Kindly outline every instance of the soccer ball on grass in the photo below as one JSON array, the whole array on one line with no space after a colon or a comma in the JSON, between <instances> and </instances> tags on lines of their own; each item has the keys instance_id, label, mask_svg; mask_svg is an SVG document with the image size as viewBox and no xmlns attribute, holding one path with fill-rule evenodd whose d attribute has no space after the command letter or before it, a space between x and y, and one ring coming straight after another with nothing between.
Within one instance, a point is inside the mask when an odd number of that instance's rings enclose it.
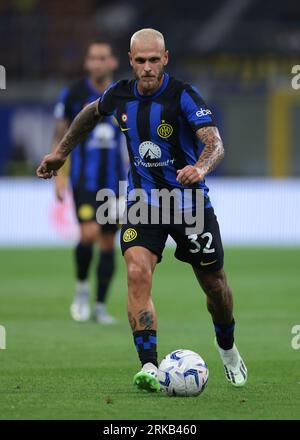
<instances>
[{"instance_id":1,"label":"soccer ball on grass","mask_svg":"<svg viewBox=\"0 0 300 440\"><path fill-rule=\"evenodd\" d=\"M180 349L169 353L161 362L158 369L158 378L162 391L166 392L168 396L196 396L202 393L206 386L208 381L209 369L200 355L190 350Z\"/></svg>"}]
</instances>

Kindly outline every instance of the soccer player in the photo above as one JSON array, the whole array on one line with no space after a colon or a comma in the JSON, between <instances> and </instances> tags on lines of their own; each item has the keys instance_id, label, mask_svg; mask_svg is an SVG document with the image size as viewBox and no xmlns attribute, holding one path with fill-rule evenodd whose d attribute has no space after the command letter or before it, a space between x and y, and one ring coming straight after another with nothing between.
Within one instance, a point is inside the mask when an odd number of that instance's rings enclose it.
<instances>
[{"instance_id":1,"label":"soccer player","mask_svg":"<svg viewBox=\"0 0 300 440\"><path fill-rule=\"evenodd\" d=\"M112 116L105 116L72 153L70 164L70 180L76 213L80 228L80 239L75 249L76 276L77 280L74 299L70 309L72 318L77 321L87 321L90 317L88 272L92 261L94 243L98 247L100 252L98 264L96 269L97 281L96 303L94 317L98 323L112 324L116 321L107 311L105 303L110 283L114 274L115 262L114 244L115 240L116 225L111 224L99 225L96 221L96 212L97 208L96 195L97 191L103 188L112 189L118 197L118 189L119 181L125 179L125 170L121 152L123 135L120 131L115 120ZM84 64L87 76L63 90L54 111L56 123L53 145L53 151L64 136L77 113L89 104L99 98L112 82L112 75L118 63L114 55L110 44L101 40L97 40L89 44ZM66 167L55 178L55 192L58 200L63 200L68 181Z\"/></svg>"},{"instance_id":2,"label":"soccer player","mask_svg":"<svg viewBox=\"0 0 300 440\"><path fill-rule=\"evenodd\" d=\"M148 195L155 188L177 189L194 188L202 190L204 197L204 232L193 237L186 235L186 225L164 224L122 224L121 245L127 268L128 286L128 317L142 369L134 376L134 382L139 388L151 391L160 389L157 377L157 318L151 295L152 278L156 266L160 261L168 233L173 237L177 245L174 257L190 264L207 298L207 307L212 319L215 330L217 346L224 366L226 378L235 386L243 386L247 379L247 370L234 341L234 326L232 294L223 269L223 250L218 223L208 196L208 189L205 183L205 176L218 165L224 154L223 144L212 114L195 88L171 77L164 70L169 58L163 35L154 29L142 29L131 37L129 59L136 79L119 81L108 89L101 98L88 106L78 115L54 153L45 156L37 171L38 176L47 179L55 175L79 140L84 138L101 118L114 114L126 136L130 162L130 171L128 179L128 190L143 188Z\"/></svg>"}]
</instances>

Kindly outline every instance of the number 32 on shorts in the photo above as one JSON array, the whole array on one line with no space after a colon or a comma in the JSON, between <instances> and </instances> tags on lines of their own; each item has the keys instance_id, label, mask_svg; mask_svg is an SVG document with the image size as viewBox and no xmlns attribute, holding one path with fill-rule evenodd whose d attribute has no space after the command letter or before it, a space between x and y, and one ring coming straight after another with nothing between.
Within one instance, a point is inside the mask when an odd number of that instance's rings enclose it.
<instances>
[{"instance_id":1,"label":"number 32 on shorts","mask_svg":"<svg viewBox=\"0 0 300 440\"><path fill-rule=\"evenodd\" d=\"M200 238L204 239L207 238L207 241L205 246L203 249L203 253L207 253L207 254L215 252L215 248L211 248L211 246L213 238L211 233L210 232L206 232L202 234L201 233ZM198 240L197 242L198 236L195 234L193 234L188 236L188 238L192 246L189 250L189 252L194 253L192 254L197 253L201 251L201 245Z\"/></svg>"}]
</instances>

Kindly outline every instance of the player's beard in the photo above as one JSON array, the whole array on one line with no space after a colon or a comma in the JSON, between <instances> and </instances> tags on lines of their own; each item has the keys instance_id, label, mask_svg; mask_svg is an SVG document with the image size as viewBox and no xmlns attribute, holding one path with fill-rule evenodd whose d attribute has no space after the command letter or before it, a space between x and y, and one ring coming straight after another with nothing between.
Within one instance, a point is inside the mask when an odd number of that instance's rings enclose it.
<instances>
[{"instance_id":1,"label":"player's beard","mask_svg":"<svg viewBox=\"0 0 300 440\"><path fill-rule=\"evenodd\" d=\"M141 83L144 90L148 92L155 92L156 90L159 86L164 73L164 67L162 67L157 76L151 75L144 75L140 77L134 70L134 75L137 80L137 81ZM148 77L152 79L152 81L148 81L143 79L148 78Z\"/></svg>"}]
</instances>

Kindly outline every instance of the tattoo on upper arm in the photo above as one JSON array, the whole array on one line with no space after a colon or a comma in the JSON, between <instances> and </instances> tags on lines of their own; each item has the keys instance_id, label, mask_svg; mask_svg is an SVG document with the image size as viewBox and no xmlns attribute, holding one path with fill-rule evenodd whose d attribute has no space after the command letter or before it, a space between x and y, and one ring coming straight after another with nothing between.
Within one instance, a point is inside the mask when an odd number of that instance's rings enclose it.
<instances>
[{"instance_id":1,"label":"tattoo on upper arm","mask_svg":"<svg viewBox=\"0 0 300 440\"><path fill-rule=\"evenodd\" d=\"M76 116L64 137L61 142L59 148L60 153L66 156L70 153L77 144L84 140L90 131L94 128L101 118L98 112L98 108L97 101L95 101L83 108L80 113Z\"/></svg>"},{"instance_id":2,"label":"tattoo on upper arm","mask_svg":"<svg viewBox=\"0 0 300 440\"><path fill-rule=\"evenodd\" d=\"M205 170L206 174L213 170L221 160L224 156L224 150L223 143L220 136L218 129L213 126L200 128L197 132L197 136L205 146L200 156L196 166L200 167Z\"/></svg>"}]
</instances>

